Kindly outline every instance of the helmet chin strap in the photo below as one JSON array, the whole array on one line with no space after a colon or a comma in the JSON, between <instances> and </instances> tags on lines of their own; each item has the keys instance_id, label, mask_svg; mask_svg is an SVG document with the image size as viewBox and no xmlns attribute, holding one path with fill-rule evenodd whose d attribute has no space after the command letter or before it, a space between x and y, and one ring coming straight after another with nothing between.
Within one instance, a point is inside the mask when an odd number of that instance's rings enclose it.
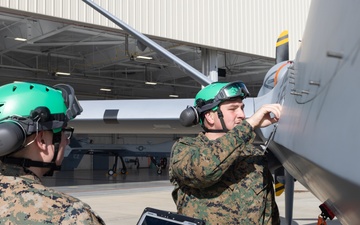
<instances>
[{"instance_id":1,"label":"helmet chin strap","mask_svg":"<svg viewBox=\"0 0 360 225\"><path fill-rule=\"evenodd\" d=\"M56 165L56 161L59 151L59 143L54 143L54 154L53 158L51 162L51 166L49 171L43 175L46 176L53 176L54 171L60 171L61 169L61 164L60 166Z\"/></svg>"},{"instance_id":2,"label":"helmet chin strap","mask_svg":"<svg viewBox=\"0 0 360 225\"><path fill-rule=\"evenodd\" d=\"M226 126L223 118L224 117L222 111L221 112L220 107L217 108L217 112L218 118L219 118L223 129L221 130L215 130L206 128L203 124L202 126L205 131L205 132L214 133L227 133L229 131Z\"/></svg>"},{"instance_id":3,"label":"helmet chin strap","mask_svg":"<svg viewBox=\"0 0 360 225\"><path fill-rule=\"evenodd\" d=\"M25 168L33 167L50 168L50 170L43 176L52 176L54 171L56 170L60 170L61 166L57 166L55 162L51 162L49 163L40 161L36 161L25 158L17 158L5 156L1 158L1 160L3 163L19 165Z\"/></svg>"},{"instance_id":4,"label":"helmet chin strap","mask_svg":"<svg viewBox=\"0 0 360 225\"><path fill-rule=\"evenodd\" d=\"M4 163L13 164L21 166L25 168L34 167L47 168L51 169L42 176L53 176L54 171L59 171L61 168L61 166L56 165L56 160L58 155L59 149L59 143L55 143L54 145L55 153L54 151L54 156L51 162L49 162L35 161L30 159L24 158L18 158L6 156L1 157L1 161Z\"/></svg>"}]
</instances>

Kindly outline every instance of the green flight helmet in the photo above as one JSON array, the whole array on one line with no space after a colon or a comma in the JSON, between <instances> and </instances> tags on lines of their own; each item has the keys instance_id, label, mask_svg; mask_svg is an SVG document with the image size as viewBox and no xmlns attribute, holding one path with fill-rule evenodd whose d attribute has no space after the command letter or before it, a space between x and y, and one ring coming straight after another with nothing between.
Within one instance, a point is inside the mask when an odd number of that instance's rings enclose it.
<instances>
[{"instance_id":1,"label":"green flight helmet","mask_svg":"<svg viewBox=\"0 0 360 225\"><path fill-rule=\"evenodd\" d=\"M73 88L69 85L63 84L59 84L52 87L42 84L26 82L14 82L0 87L0 156L4 156L22 148L27 136L42 130L51 130L55 133L60 132L67 124L67 122L74 118L83 111L74 93Z\"/></svg>"},{"instance_id":2,"label":"green flight helmet","mask_svg":"<svg viewBox=\"0 0 360 225\"><path fill-rule=\"evenodd\" d=\"M209 106L208 109L201 111L204 112L210 110L215 111L220 103L220 101L216 104L212 104L216 95L217 95L222 88L228 84L227 82L215 82L205 87L198 92L195 98L194 106L196 106L200 108L200 109L207 105ZM211 104L213 107L209 108L210 107Z\"/></svg>"},{"instance_id":3,"label":"green flight helmet","mask_svg":"<svg viewBox=\"0 0 360 225\"><path fill-rule=\"evenodd\" d=\"M202 124L202 117L204 113L210 110L214 111L218 109L218 105L225 101L236 98L240 98L243 99L251 95L250 94L244 83L241 81L237 81L233 82L216 82L212 83L200 90L197 94L195 98L194 107L190 106L181 113L180 117L180 121L182 125L187 127L198 124L198 123Z\"/></svg>"}]
</instances>

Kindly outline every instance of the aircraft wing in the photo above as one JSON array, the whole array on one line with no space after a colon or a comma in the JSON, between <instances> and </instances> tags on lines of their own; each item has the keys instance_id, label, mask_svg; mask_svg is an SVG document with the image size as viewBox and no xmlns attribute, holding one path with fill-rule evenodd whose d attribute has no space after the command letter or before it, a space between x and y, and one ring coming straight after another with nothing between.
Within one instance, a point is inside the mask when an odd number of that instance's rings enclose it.
<instances>
[{"instance_id":1,"label":"aircraft wing","mask_svg":"<svg viewBox=\"0 0 360 225\"><path fill-rule=\"evenodd\" d=\"M194 99L149 99L147 100L97 100L80 101L80 103L83 108L83 113L70 122L69 125L75 128L75 133L84 133L88 134L95 133L130 134L196 134L203 130L199 125L191 127L185 127L180 124L179 117L182 111L189 105L193 106L194 102ZM245 106L245 115L252 115L254 103L252 98L248 98L244 100Z\"/></svg>"},{"instance_id":2,"label":"aircraft wing","mask_svg":"<svg viewBox=\"0 0 360 225\"><path fill-rule=\"evenodd\" d=\"M150 157L148 156L155 157L170 157L171 148L174 142L168 141L170 142L165 142L157 144L144 144L140 145L132 144L81 144L81 146L75 147L70 146L71 150L77 152L81 152L87 154L102 154L100 153L106 154L115 155L123 157Z\"/></svg>"}]
</instances>

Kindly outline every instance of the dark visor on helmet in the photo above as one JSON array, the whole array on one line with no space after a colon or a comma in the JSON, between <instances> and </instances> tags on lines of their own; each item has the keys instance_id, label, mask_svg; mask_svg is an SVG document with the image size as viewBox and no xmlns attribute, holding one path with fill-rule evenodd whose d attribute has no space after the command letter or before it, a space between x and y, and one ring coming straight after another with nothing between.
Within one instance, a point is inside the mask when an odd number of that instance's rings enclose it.
<instances>
[{"instance_id":1,"label":"dark visor on helmet","mask_svg":"<svg viewBox=\"0 0 360 225\"><path fill-rule=\"evenodd\" d=\"M64 99L65 103L67 107L66 116L66 122L74 118L82 112L83 110L75 95L74 89L69 85L65 84L58 84L53 87L62 91L62 95Z\"/></svg>"},{"instance_id":2,"label":"dark visor on helmet","mask_svg":"<svg viewBox=\"0 0 360 225\"><path fill-rule=\"evenodd\" d=\"M220 90L211 103L203 106L199 109L199 113L201 113L212 109L221 103L221 102L236 98L239 98L244 99L249 96L250 96L250 94L244 83L240 81L235 81L237 82L232 82L228 84L222 88Z\"/></svg>"},{"instance_id":3,"label":"dark visor on helmet","mask_svg":"<svg viewBox=\"0 0 360 225\"><path fill-rule=\"evenodd\" d=\"M215 95L214 102L220 102L228 100L234 98L238 98L239 96L242 100L243 99L247 97L251 95L250 94L246 86L243 82L232 82L222 88L216 96Z\"/></svg>"}]
</instances>

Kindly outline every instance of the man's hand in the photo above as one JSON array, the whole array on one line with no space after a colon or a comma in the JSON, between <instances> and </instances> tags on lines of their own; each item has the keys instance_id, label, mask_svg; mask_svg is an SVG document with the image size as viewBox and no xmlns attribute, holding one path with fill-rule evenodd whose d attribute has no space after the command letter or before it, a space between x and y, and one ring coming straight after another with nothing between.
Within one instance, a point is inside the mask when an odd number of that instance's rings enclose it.
<instances>
[{"instance_id":1,"label":"man's hand","mask_svg":"<svg viewBox=\"0 0 360 225\"><path fill-rule=\"evenodd\" d=\"M264 105L254 113L251 117L246 120L253 128L264 127L268 126L278 121L280 117L281 113L282 106L279 104L267 104L265 105Z\"/></svg>"}]
</instances>

